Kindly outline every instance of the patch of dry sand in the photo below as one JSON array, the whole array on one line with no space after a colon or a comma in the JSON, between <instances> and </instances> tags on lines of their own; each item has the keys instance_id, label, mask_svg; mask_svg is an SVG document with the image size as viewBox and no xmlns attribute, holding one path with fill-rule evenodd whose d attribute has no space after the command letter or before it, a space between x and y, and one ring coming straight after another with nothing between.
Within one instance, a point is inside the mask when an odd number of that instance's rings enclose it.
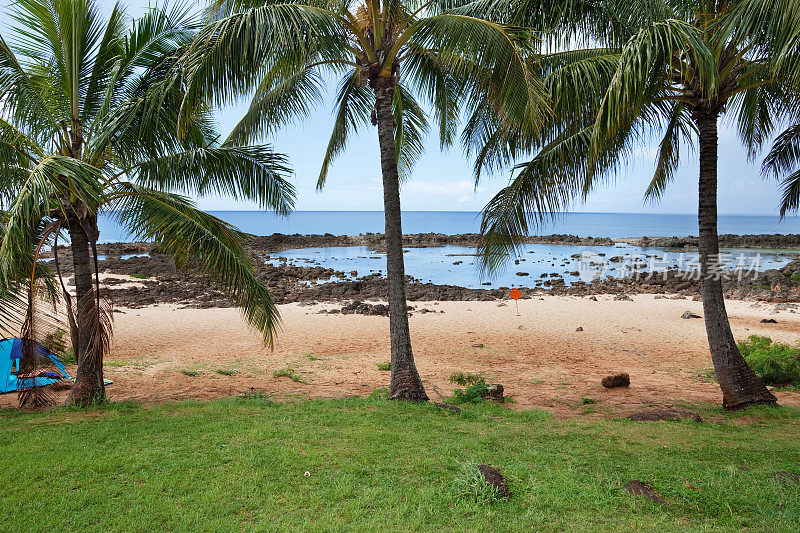
<instances>
[{"instance_id":1,"label":"patch of dry sand","mask_svg":"<svg viewBox=\"0 0 800 533\"><path fill-rule=\"evenodd\" d=\"M654 299L652 295L637 295L630 301L614 301L611 296L597 296L598 300L558 295L520 301L518 317L513 302L415 302L415 306L445 313L414 313L410 320L417 366L431 400L439 400L453 393L448 378L453 371L485 372L490 381L502 383L515 408L545 408L561 416L618 416L645 406L722 401L718 386L703 377L711 366L702 319L680 319L686 309L702 315L702 303L689 300ZM388 317L318 314L334 305L281 305L283 324L273 352L263 346L259 334L248 328L236 309L182 309L168 305L117 312L113 353L105 364L106 377L115 381L107 390L110 399L155 402L190 398L203 399L236 395L259 389L278 398L365 396L388 384L389 373L377 369L377 364L389 360ZM773 305L729 300L728 309L736 339L759 333L780 342L795 342L800 336L800 314L772 311ZM631 377L631 388L606 390L599 383L605 375L626 371ZM273 370L292 368L306 383L273 377ZM781 404L800 406L800 392L778 392ZM1 406L15 405L16 394L0 396ZM583 397L595 400L590 410L580 404ZM778 324L760 324L762 318L776 318ZM182 371L200 372L197 376L186 376ZM224 376L218 370L235 372Z\"/></svg>"}]
</instances>

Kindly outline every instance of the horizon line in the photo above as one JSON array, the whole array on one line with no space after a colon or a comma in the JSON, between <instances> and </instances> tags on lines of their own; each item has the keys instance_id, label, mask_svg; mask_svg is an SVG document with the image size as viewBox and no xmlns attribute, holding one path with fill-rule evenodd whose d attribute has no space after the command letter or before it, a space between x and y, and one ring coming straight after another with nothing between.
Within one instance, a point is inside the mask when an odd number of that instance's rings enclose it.
<instances>
[{"instance_id":1,"label":"horizon line","mask_svg":"<svg viewBox=\"0 0 800 533\"><path fill-rule=\"evenodd\" d=\"M581 211L560 211L555 213L556 215L573 214L592 214L615 215L643 215L666 216L697 216L696 212L672 213L625 212ZM290 212L288 216L295 213L383 213L383 210L363 210L341 209L320 210L306 209L298 209ZM410 209L400 211L403 213L461 213L480 214L482 211L462 210L418 210ZM249 209L202 209L203 211L212 212L237 212L260 213L269 213L276 214L273 210ZM778 213L773 214L755 213L718 213L718 216L747 216L770 217L781 218ZM800 214L796 215L787 215L782 218L792 218L800 216Z\"/></svg>"}]
</instances>

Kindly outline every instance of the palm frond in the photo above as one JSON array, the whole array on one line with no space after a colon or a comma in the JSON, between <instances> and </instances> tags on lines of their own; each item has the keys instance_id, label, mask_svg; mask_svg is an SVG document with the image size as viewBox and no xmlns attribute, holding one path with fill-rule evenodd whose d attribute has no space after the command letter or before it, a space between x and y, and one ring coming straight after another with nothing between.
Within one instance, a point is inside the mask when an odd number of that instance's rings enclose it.
<instances>
[{"instance_id":1,"label":"palm frond","mask_svg":"<svg viewBox=\"0 0 800 533\"><path fill-rule=\"evenodd\" d=\"M279 76L273 71L266 75L257 89L247 112L230 133L226 143L240 143L266 137L266 136L294 120L308 115L314 104L320 102L322 97L322 79L313 69L305 67L287 76Z\"/></svg>"},{"instance_id":2,"label":"palm frond","mask_svg":"<svg viewBox=\"0 0 800 533\"><path fill-rule=\"evenodd\" d=\"M320 60L344 59L349 48L347 37L340 22L328 11L314 6L276 3L236 13L206 25L198 34L189 54L189 68L192 74L181 113L184 122L201 102L230 103L256 88L259 76L269 71L278 57L285 64L292 64L299 68L310 57L318 56Z\"/></svg>"},{"instance_id":3,"label":"palm frond","mask_svg":"<svg viewBox=\"0 0 800 533\"><path fill-rule=\"evenodd\" d=\"M770 175L777 178L786 173L795 170L800 164L800 124L795 124L784 131L776 138L770 151L765 158L762 164L762 172L766 175Z\"/></svg>"},{"instance_id":4,"label":"palm frond","mask_svg":"<svg viewBox=\"0 0 800 533\"><path fill-rule=\"evenodd\" d=\"M138 164L131 170L130 175L140 185L150 188L198 195L219 194L240 200L250 200L258 203L260 207L273 209L280 214L288 214L294 206L295 188L286 178L290 171L286 164L285 156L275 153L269 145L250 145L238 147L227 146L193 149L154 158Z\"/></svg>"},{"instance_id":5,"label":"palm frond","mask_svg":"<svg viewBox=\"0 0 800 533\"><path fill-rule=\"evenodd\" d=\"M359 73L355 72L342 80L337 96L336 102L337 110L332 133L325 154L317 183L317 189L323 189L330 166L335 159L346 147L349 136L368 123L374 106L375 98L371 90L359 85Z\"/></svg>"},{"instance_id":6,"label":"palm frond","mask_svg":"<svg viewBox=\"0 0 800 533\"><path fill-rule=\"evenodd\" d=\"M517 123L543 124L550 115L550 102L545 88L540 79L534 76L526 56L530 41L530 35L527 30L506 26L483 19L449 13L422 18L412 22L407 31L409 43L421 49L435 50L437 61L442 69L457 79L472 79L466 90L467 97L475 102L487 100L491 103L495 112Z\"/></svg>"},{"instance_id":7,"label":"palm frond","mask_svg":"<svg viewBox=\"0 0 800 533\"><path fill-rule=\"evenodd\" d=\"M177 266L192 268L208 277L226 291L241 309L244 316L250 325L262 332L265 344L271 346L279 323L278 309L267 287L258 280L243 245L244 235L227 223L197 209L189 199L175 194L171 194L128 183L116 184L110 196L114 199L109 212L124 226L129 229L134 238L153 241L174 258Z\"/></svg>"},{"instance_id":8,"label":"palm frond","mask_svg":"<svg viewBox=\"0 0 800 533\"><path fill-rule=\"evenodd\" d=\"M422 155L424 148L424 139L429 129L427 115L409 91L399 85L395 89L393 101L393 111L396 123L395 134L396 151L398 159L398 168L401 178L408 177L415 164Z\"/></svg>"},{"instance_id":9,"label":"palm frond","mask_svg":"<svg viewBox=\"0 0 800 533\"><path fill-rule=\"evenodd\" d=\"M782 195L779 207L780 216L783 217L792 212L797 212L800 207L800 170L796 170L781 181Z\"/></svg>"},{"instance_id":10,"label":"palm frond","mask_svg":"<svg viewBox=\"0 0 800 533\"><path fill-rule=\"evenodd\" d=\"M686 112L685 107L682 103L678 103L673 106L673 110L661 141L660 140L655 173L644 195L645 200L655 201L661 198L667 186L672 180L679 164L682 139L691 143L691 134L697 131L692 122L686 120Z\"/></svg>"},{"instance_id":11,"label":"palm frond","mask_svg":"<svg viewBox=\"0 0 800 533\"><path fill-rule=\"evenodd\" d=\"M456 79L439 64L436 54L430 51L415 49L411 44L409 47L412 52L405 60L401 84L408 84L413 90L427 101L432 108L434 121L438 124L440 148L444 149L452 145L457 138L461 107L465 94L466 84L461 80Z\"/></svg>"},{"instance_id":12,"label":"palm frond","mask_svg":"<svg viewBox=\"0 0 800 533\"><path fill-rule=\"evenodd\" d=\"M604 139L614 137L619 129L632 120L652 98L654 89L663 86L662 78L669 67L674 65L673 58L688 54L692 55L695 70L691 70L686 62L681 62L677 65L685 79L695 79L709 94L713 94L716 80L716 61L713 53L703 40L700 29L686 22L671 19L653 23L643 28L625 44L620 57L616 73L608 89L597 117L595 131L595 143L602 143Z\"/></svg>"}]
</instances>

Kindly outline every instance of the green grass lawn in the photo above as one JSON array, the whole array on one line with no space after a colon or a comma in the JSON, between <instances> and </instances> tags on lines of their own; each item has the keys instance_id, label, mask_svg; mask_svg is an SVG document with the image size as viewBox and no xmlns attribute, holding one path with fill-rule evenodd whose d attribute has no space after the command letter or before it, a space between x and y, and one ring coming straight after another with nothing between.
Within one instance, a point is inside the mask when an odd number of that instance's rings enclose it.
<instances>
[{"instance_id":1,"label":"green grass lawn","mask_svg":"<svg viewBox=\"0 0 800 533\"><path fill-rule=\"evenodd\" d=\"M0 530L17 531L89 530L97 531L250 530L506 531L559 530L736 530L800 531L800 485L784 485L771 477L776 470L800 471L800 412L786 408L753 410L736 416L709 410L716 423L670 422L636 423L625 420L558 420L541 411L518 412L491 405L468 405L460 415L428 405L408 405L380 400L299 401L276 405L261 397L153 406L119 404L85 412L63 409L39 413L0 411L0 446L2 450ZM491 504L478 504L457 496L452 483L468 461L493 465L508 477L512 498ZM621 486L633 478L649 482L671 503L667 507L627 494Z\"/></svg>"}]
</instances>

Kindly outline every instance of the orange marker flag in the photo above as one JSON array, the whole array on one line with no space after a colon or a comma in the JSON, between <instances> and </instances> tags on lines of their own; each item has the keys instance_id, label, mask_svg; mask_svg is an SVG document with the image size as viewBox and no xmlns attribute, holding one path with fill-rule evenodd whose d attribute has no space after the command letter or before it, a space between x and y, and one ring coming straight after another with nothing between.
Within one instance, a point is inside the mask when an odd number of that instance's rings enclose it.
<instances>
[{"instance_id":1,"label":"orange marker flag","mask_svg":"<svg viewBox=\"0 0 800 533\"><path fill-rule=\"evenodd\" d=\"M520 290L516 288L514 288L510 293L510 297L515 301L517 313L517 316L519 316L518 301L522 294Z\"/></svg>"}]
</instances>

